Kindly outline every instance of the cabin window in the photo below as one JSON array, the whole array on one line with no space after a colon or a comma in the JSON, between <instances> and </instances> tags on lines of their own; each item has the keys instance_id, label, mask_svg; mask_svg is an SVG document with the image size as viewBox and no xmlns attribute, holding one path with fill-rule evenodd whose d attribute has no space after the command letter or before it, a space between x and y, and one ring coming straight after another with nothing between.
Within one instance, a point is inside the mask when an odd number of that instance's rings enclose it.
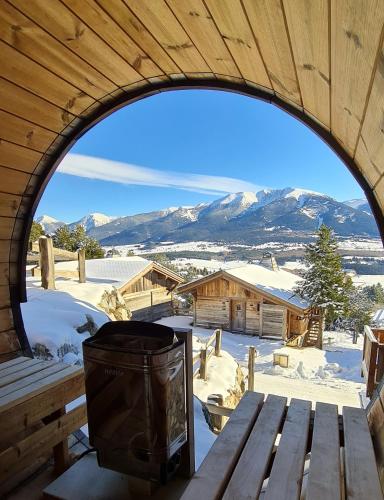
<instances>
[{"instance_id":1,"label":"cabin window","mask_svg":"<svg viewBox=\"0 0 384 500\"><path fill-rule=\"evenodd\" d=\"M237 304L236 306L236 310L239 311L241 311L242 310L241 305L242 304Z\"/></svg>"},{"instance_id":2,"label":"cabin window","mask_svg":"<svg viewBox=\"0 0 384 500\"><path fill-rule=\"evenodd\" d=\"M260 303L257 303L257 309L256 307L257 312L260 312Z\"/></svg>"}]
</instances>

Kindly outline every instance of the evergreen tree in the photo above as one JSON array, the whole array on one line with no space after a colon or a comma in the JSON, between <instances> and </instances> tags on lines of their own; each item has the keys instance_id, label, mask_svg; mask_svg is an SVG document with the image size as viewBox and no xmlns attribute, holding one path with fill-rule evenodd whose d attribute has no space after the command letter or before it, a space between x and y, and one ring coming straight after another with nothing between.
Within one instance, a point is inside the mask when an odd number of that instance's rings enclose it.
<instances>
[{"instance_id":1,"label":"evergreen tree","mask_svg":"<svg viewBox=\"0 0 384 500\"><path fill-rule=\"evenodd\" d=\"M363 291L370 300L377 304L383 304L384 302L384 290L380 282L379 283L364 287Z\"/></svg>"},{"instance_id":2,"label":"evergreen tree","mask_svg":"<svg viewBox=\"0 0 384 500\"><path fill-rule=\"evenodd\" d=\"M37 241L39 238L39 237L44 235L45 233L43 228L41 224L33 220L29 237L29 242L33 243Z\"/></svg>"},{"instance_id":3,"label":"evergreen tree","mask_svg":"<svg viewBox=\"0 0 384 500\"><path fill-rule=\"evenodd\" d=\"M53 236L53 242L55 247L70 251L75 252L81 248L85 248L85 255L86 259L104 258L105 253L100 244L96 239L87 236L85 229L82 225L78 225L72 230L67 227L69 226L62 226L56 230Z\"/></svg>"},{"instance_id":4,"label":"evergreen tree","mask_svg":"<svg viewBox=\"0 0 384 500\"><path fill-rule=\"evenodd\" d=\"M341 258L337 252L338 246L332 230L323 224L322 224L317 233L317 240L313 243L306 246L304 261L308 269L304 272L303 279L299 284L295 290L297 294L308 301L312 307L317 307L325 310L325 318L326 326L328 326L337 318L348 314L350 292L352 288L352 280L343 272Z\"/></svg>"},{"instance_id":5,"label":"evergreen tree","mask_svg":"<svg viewBox=\"0 0 384 500\"><path fill-rule=\"evenodd\" d=\"M372 300L368 297L365 290L360 290L353 287L350 293L350 305L349 310L348 317L346 321L347 326L353 330L358 333L363 333L364 329L364 325L370 325L372 321L372 313L374 304Z\"/></svg>"}]
</instances>

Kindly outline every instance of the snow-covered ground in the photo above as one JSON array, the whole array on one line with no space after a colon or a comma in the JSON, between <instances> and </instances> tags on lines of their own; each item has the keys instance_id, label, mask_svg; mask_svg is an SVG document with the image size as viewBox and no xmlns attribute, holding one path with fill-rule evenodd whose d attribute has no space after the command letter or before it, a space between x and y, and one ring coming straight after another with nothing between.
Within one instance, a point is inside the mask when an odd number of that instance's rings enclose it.
<instances>
[{"instance_id":1,"label":"snow-covered ground","mask_svg":"<svg viewBox=\"0 0 384 500\"><path fill-rule=\"evenodd\" d=\"M264 339L223 331L222 342L222 349L230 354L243 368L245 376L247 373L248 346L256 346L257 356L255 364L255 390L264 393L269 393L304 399L312 401L330 402L338 405L361 406L359 393L365 388L360 373L363 339L359 336L357 344L353 344L351 335L345 332L324 332L324 350L314 348L296 349L283 346L283 341ZM175 316L167 318L162 318L161 323L171 326L185 328L191 327L192 318L184 316ZM289 368L283 368L273 365L273 352L289 354ZM193 327L193 335L204 341L212 334L212 330L197 327ZM197 378L195 385L200 382Z\"/></svg>"},{"instance_id":2,"label":"snow-covered ground","mask_svg":"<svg viewBox=\"0 0 384 500\"><path fill-rule=\"evenodd\" d=\"M45 290L40 287L40 280L32 277L27 277L27 302L21 305L24 323L30 344L32 348L38 343L46 346L49 350L54 359L63 359L58 354L58 349L66 344L73 347L73 352L63 360L72 364L82 360L82 353L81 342L90 335L86 333L78 334L75 328L87 322L85 314L90 314L99 327L110 319L97 306L105 289L110 289L112 285L96 283L79 284L76 280L56 278L56 290Z\"/></svg>"},{"instance_id":3,"label":"snow-covered ground","mask_svg":"<svg viewBox=\"0 0 384 500\"><path fill-rule=\"evenodd\" d=\"M115 246L114 248L120 251L122 255L126 255L127 252L132 250L136 255L156 253L167 253L189 251L197 252L230 253L233 249L240 248L250 250L271 250L275 251L284 250L284 251L304 248L304 243L294 243L274 241L255 245L237 244L228 244L220 242L199 241L179 243L169 242L163 242L149 249L142 244L124 245ZM343 250L372 251L383 251L383 244L380 238L351 238L347 239L339 238L339 248ZM112 249L112 247L103 247L107 250Z\"/></svg>"}]
</instances>

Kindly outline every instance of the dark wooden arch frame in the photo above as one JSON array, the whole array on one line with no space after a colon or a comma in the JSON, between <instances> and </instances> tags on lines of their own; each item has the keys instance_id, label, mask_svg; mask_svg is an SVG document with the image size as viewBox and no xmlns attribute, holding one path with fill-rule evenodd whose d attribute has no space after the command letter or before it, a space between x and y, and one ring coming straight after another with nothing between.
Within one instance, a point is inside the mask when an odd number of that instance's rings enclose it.
<instances>
[{"instance_id":1,"label":"dark wooden arch frame","mask_svg":"<svg viewBox=\"0 0 384 500\"><path fill-rule=\"evenodd\" d=\"M109 100L106 104L102 104L87 116L78 121L75 125L70 124L72 129L69 135L63 138L49 157L43 157L37 168L39 172L39 182L34 185L26 203L22 203L22 215L18 214L22 223L16 231L23 236L17 243L18 250L17 265L17 285L10 285L11 303L15 327L24 354L31 354L29 343L27 338L21 313L20 303L26 301L26 292L25 269L29 235L35 211L47 185L60 162L73 146L87 131L114 112L139 100L167 91L199 89L206 90L219 90L237 93L275 105L297 119L309 128L328 145L345 165L363 190L372 209L382 239L384 242L384 219L382 211L375 197L372 189L353 159L331 133L322 127L316 120L299 108L267 90L242 83L225 80L202 79L177 80L155 83L148 83Z\"/></svg>"}]
</instances>

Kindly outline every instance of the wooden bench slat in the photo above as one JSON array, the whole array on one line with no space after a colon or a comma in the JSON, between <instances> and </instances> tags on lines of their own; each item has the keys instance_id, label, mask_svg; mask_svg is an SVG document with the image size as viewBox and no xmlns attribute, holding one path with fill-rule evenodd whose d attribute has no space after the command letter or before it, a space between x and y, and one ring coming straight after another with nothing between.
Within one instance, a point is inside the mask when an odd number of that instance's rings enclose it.
<instances>
[{"instance_id":1,"label":"wooden bench slat","mask_svg":"<svg viewBox=\"0 0 384 500\"><path fill-rule=\"evenodd\" d=\"M308 481L307 494L306 498L309 500L339 500L341 497L341 479L340 456L339 430L338 417L338 406L324 403L317 403L316 406L309 472Z\"/></svg>"},{"instance_id":2,"label":"wooden bench slat","mask_svg":"<svg viewBox=\"0 0 384 500\"><path fill-rule=\"evenodd\" d=\"M39 363L40 360L36 359L27 358L23 358L25 359L20 363L15 364L10 366L7 368L0 371L0 380L4 377L21 370L29 366L32 366L38 363Z\"/></svg>"},{"instance_id":3,"label":"wooden bench slat","mask_svg":"<svg viewBox=\"0 0 384 500\"><path fill-rule=\"evenodd\" d=\"M293 398L290 403L276 455L265 493L264 500L298 500L300 497L302 478L308 438L311 407L311 402L307 401L299 400Z\"/></svg>"},{"instance_id":4,"label":"wooden bench slat","mask_svg":"<svg viewBox=\"0 0 384 500\"><path fill-rule=\"evenodd\" d=\"M42 455L48 450L62 441L72 432L79 428L86 423L86 405L84 403L59 418L54 420L23 440L17 443L17 446L13 446L0 453L0 482L11 475L16 473L24 468L32 459L36 459Z\"/></svg>"},{"instance_id":5,"label":"wooden bench slat","mask_svg":"<svg viewBox=\"0 0 384 500\"><path fill-rule=\"evenodd\" d=\"M345 454L346 498L366 498L372 500L381 500L383 496L379 480L378 475L373 445L365 412L363 409L347 407L343 407L343 415Z\"/></svg>"},{"instance_id":6,"label":"wooden bench slat","mask_svg":"<svg viewBox=\"0 0 384 500\"><path fill-rule=\"evenodd\" d=\"M252 392L247 392L231 415L231 417L196 473L192 478L182 497L182 500L207 500L220 499L228 482L263 403L264 395Z\"/></svg>"},{"instance_id":7,"label":"wooden bench slat","mask_svg":"<svg viewBox=\"0 0 384 500\"><path fill-rule=\"evenodd\" d=\"M1 388L0 391L0 407L4 397L13 393L21 389L26 388L35 382L42 381L41 383L44 383L43 380L50 375L55 373L60 372L68 366L62 363L57 363L57 361L54 365L48 366L29 376L16 381Z\"/></svg>"},{"instance_id":8,"label":"wooden bench slat","mask_svg":"<svg viewBox=\"0 0 384 500\"><path fill-rule=\"evenodd\" d=\"M83 371L79 373L64 383L53 386L29 400L24 401L9 408L1 413L0 422L0 442L12 443L14 436L29 428L38 422L43 418L59 410L85 393L84 378Z\"/></svg>"},{"instance_id":9,"label":"wooden bench slat","mask_svg":"<svg viewBox=\"0 0 384 500\"><path fill-rule=\"evenodd\" d=\"M34 397L55 386L57 386L72 378L76 377L79 373L83 373L81 367L70 366L63 364L64 369L37 381L12 393L0 398L0 414L13 406L18 405L25 401Z\"/></svg>"},{"instance_id":10,"label":"wooden bench slat","mask_svg":"<svg viewBox=\"0 0 384 500\"><path fill-rule=\"evenodd\" d=\"M2 370L6 369L10 367L26 361L29 360L31 360L32 359L27 357L21 356L20 356L7 361L0 364L0 376L2 371Z\"/></svg>"},{"instance_id":11,"label":"wooden bench slat","mask_svg":"<svg viewBox=\"0 0 384 500\"><path fill-rule=\"evenodd\" d=\"M272 453L277 434L279 430L286 406L287 398L273 395L269 395L266 400L262 408L234 471L229 483L223 496L223 500L244 500L252 498L258 498Z\"/></svg>"},{"instance_id":12,"label":"wooden bench slat","mask_svg":"<svg viewBox=\"0 0 384 500\"><path fill-rule=\"evenodd\" d=\"M29 364L24 369L24 364L20 365L23 368L19 370L4 377L0 377L0 388L4 387L12 383L22 379L47 368L57 363L53 361L49 362L45 361L41 361L31 365Z\"/></svg>"}]
</instances>

